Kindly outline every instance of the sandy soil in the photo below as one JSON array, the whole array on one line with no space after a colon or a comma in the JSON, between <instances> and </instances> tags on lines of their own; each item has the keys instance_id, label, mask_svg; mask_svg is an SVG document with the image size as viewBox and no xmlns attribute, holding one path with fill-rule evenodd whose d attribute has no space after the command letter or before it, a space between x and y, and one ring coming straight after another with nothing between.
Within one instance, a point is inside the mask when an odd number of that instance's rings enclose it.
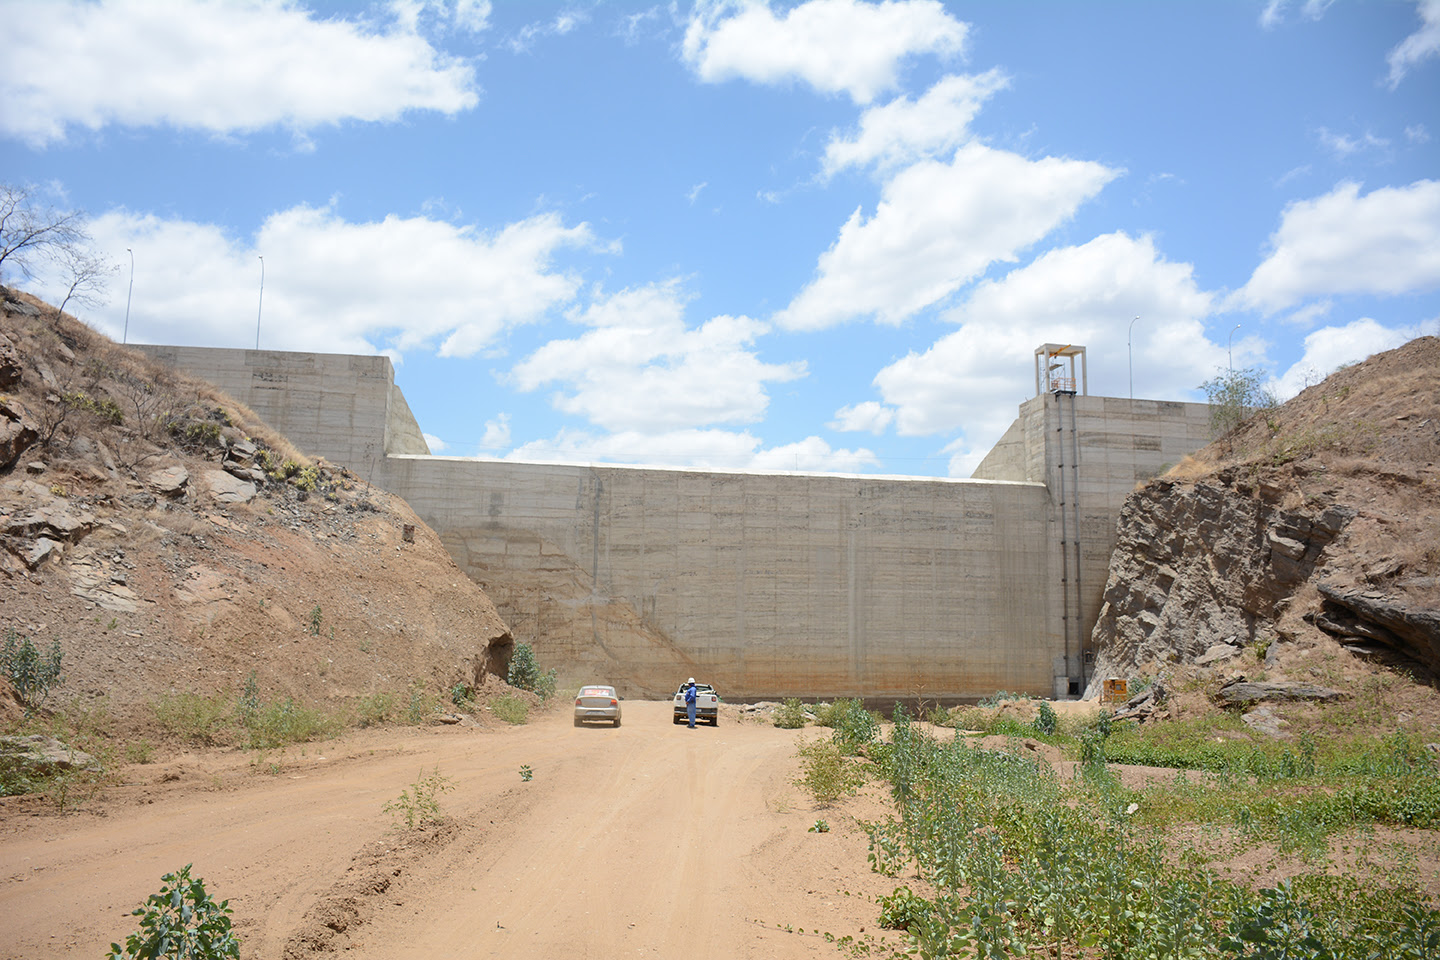
<instances>
[{"instance_id":1,"label":"sandy soil","mask_svg":"<svg viewBox=\"0 0 1440 960\"><path fill-rule=\"evenodd\" d=\"M623 726L574 728L563 704L519 727L447 727L360 734L262 762L236 751L129 769L129 783L63 818L16 797L0 807L0 958L97 957L136 926L129 912L159 887L160 875L191 862L215 898L229 898L245 958L305 957L337 950L357 958L644 956L795 958L837 955L822 933L877 938L875 898L898 883L866 870L866 839L855 819L882 815L881 802L873 794L821 811L794 784L797 739L818 733L782 730L723 714L717 728L672 726L669 702L626 701ZM455 787L440 798L447 822L437 829L404 833L382 809L421 774L437 768ZM820 816L832 826L829 833L808 832ZM521 765L533 769L533 781L522 781Z\"/></svg>"}]
</instances>

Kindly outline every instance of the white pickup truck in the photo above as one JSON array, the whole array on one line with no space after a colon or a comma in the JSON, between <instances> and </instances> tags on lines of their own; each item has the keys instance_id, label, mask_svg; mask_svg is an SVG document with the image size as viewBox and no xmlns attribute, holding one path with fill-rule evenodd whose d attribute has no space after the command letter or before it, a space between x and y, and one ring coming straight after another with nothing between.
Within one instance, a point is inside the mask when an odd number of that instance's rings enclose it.
<instances>
[{"instance_id":1,"label":"white pickup truck","mask_svg":"<svg viewBox=\"0 0 1440 960\"><path fill-rule=\"evenodd\" d=\"M718 726L718 705L720 700L712 685L697 683L696 716L698 720L706 721L713 726ZM673 702L673 724L688 723L688 713L685 695L689 683L682 683L676 693Z\"/></svg>"}]
</instances>

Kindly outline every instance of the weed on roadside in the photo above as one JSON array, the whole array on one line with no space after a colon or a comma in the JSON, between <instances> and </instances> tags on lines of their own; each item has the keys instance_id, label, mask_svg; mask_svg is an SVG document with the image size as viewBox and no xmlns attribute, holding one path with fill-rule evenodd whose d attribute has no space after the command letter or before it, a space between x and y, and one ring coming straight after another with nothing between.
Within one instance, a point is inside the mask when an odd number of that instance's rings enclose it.
<instances>
[{"instance_id":1,"label":"weed on roadside","mask_svg":"<svg viewBox=\"0 0 1440 960\"><path fill-rule=\"evenodd\" d=\"M438 764L428 776L422 769L414 782L401 792L400 796L383 807L384 812L391 814L398 830L402 824L407 831L442 821L438 799L439 794L455 789L453 781L440 774Z\"/></svg>"}]
</instances>

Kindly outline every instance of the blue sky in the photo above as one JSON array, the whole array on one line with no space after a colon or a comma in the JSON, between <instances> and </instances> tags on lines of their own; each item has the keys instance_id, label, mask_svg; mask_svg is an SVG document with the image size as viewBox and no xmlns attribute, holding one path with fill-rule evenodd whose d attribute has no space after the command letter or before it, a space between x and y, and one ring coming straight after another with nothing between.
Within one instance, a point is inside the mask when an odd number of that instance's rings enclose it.
<instances>
[{"instance_id":1,"label":"blue sky","mask_svg":"<svg viewBox=\"0 0 1440 960\"><path fill-rule=\"evenodd\" d=\"M1352 360L1440 327L1440 2L939 2L935 0L673 3L399 0L387 3L0 0L10 39L0 70L0 182L30 185L47 204L86 210L97 249L117 266L103 303L74 311L107 334L134 342L254 347L277 349L386 354L434 452L445 455L967 477L1033 391L1033 349L1046 341L1086 345L1091 394L1138 397L1203 400L1198 386L1228 365L1262 367L1283 397ZM3 279L58 302L56 270L35 262L34 276Z\"/></svg>"}]
</instances>

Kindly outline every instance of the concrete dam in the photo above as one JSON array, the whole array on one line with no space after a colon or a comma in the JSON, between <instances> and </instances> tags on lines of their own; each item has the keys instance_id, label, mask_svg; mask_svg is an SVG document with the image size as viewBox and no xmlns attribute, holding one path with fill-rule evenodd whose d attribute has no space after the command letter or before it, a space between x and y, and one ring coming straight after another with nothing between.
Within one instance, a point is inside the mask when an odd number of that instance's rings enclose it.
<instances>
[{"instance_id":1,"label":"concrete dam","mask_svg":"<svg viewBox=\"0 0 1440 960\"><path fill-rule=\"evenodd\" d=\"M489 594L518 642L532 642L543 664L557 666L563 683L603 679L630 696L667 695L690 674L712 683L729 699L779 699L787 696L962 701L1004 690L1059 697L1078 695L1088 680L1090 634L1098 614L1120 507L1133 487L1210 440L1207 405L1089 396L1084 383L1084 348L1048 344L1036 350L1036 395L1020 405L1017 419L970 479L702 470L431 456L386 357L161 346L139 348L159 360L214 383L253 410L307 453L340 464L404 499L437 532L460 567Z\"/></svg>"}]
</instances>

